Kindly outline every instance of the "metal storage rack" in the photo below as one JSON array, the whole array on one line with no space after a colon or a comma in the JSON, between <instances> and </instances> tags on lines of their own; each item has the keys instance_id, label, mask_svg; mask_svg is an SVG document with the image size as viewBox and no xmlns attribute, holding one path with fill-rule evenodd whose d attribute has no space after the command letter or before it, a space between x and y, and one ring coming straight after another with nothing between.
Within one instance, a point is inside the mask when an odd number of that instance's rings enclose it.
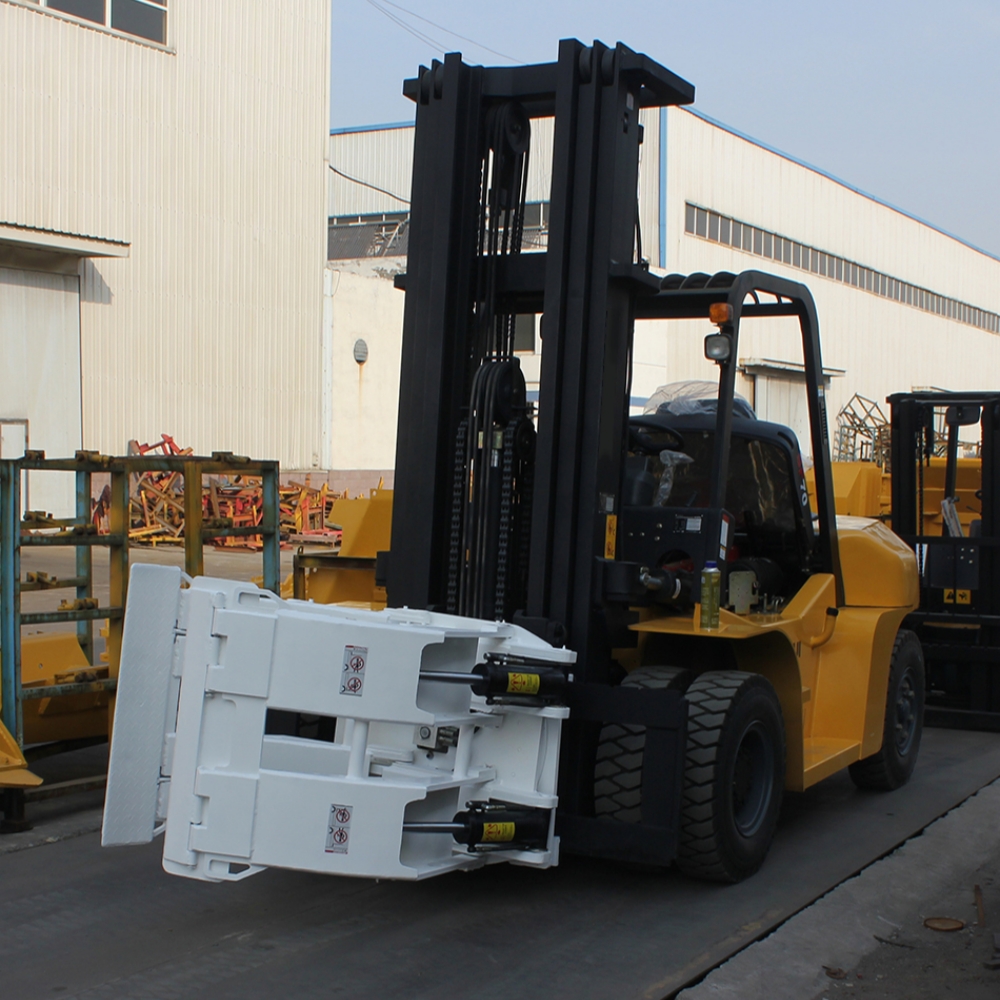
<instances>
[{"instance_id":1,"label":"metal storage rack","mask_svg":"<svg viewBox=\"0 0 1000 1000\"><path fill-rule=\"evenodd\" d=\"M146 472L175 472L184 476L185 570L191 576L204 575L204 543L213 538L258 536L262 537L264 587L279 594L279 462L254 460L223 451L207 456L112 457L80 450L73 459L46 459L43 452L29 451L21 458L0 460L0 697L2 705L1 721L22 747L24 740L22 704L25 700L104 692L112 695L116 689L128 582L129 544L129 477ZM89 664L94 664L94 621L107 620L108 678L91 681L21 688L21 627L75 621L78 640ZM201 477L212 474L261 476L263 495L262 524L236 527L220 518L203 522ZM21 513L21 472L60 471L76 475L76 516L58 519L34 512ZM23 547L72 546L76 549L75 576L54 580L39 576L32 580L21 580L21 551ZM76 595L69 608L52 611L22 613L21 593L70 588ZM99 534L91 519L92 476L101 473L110 475L109 534ZM107 547L110 557L110 597L108 606L99 608L94 600L93 547ZM23 814L24 793L17 788L4 791L5 828L26 827ZM56 529L49 534L29 531L42 528Z\"/></svg>"}]
</instances>

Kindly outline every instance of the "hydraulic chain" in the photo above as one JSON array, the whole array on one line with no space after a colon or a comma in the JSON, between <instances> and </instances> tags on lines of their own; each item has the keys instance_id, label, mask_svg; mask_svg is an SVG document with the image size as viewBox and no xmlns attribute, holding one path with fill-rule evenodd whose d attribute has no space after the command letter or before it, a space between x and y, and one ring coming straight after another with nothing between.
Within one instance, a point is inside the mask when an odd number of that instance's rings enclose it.
<instances>
[{"instance_id":1,"label":"hydraulic chain","mask_svg":"<svg viewBox=\"0 0 1000 1000\"><path fill-rule=\"evenodd\" d=\"M457 613L459 596L459 576L462 557L461 548L463 513L466 497L466 443L469 421L466 417L460 422L456 436L454 459L453 487L451 509L447 590L447 609L449 613Z\"/></svg>"},{"instance_id":2,"label":"hydraulic chain","mask_svg":"<svg viewBox=\"0 0 1000 1000\"><path fill-rule=\"evenodd\" d=\"M507 618L507 591L509 558L512 526L512 509L514 497L514 484L516 437L518 421L511 421L506 427L503 437L502 476L495 595L495 616L499 621Z\"/></svg>"}]
</instances>

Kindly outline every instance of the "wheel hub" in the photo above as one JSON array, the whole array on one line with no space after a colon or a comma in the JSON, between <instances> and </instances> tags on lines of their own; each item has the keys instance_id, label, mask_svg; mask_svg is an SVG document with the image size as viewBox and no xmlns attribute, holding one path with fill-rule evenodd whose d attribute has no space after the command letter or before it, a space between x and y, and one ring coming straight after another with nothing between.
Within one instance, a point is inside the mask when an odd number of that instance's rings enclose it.
<instances>
[{"instance_id":1,"label":"wheel hub","mask_svg":"<svg viewBox=\"0 0 1000 1000\"><path fill-rule=\"evenodd\" d=\"M916 707L917 695L911 672L908 668L902 677L898 688L895 707L895 722L894 729L895 745L899 755L904 756L909 752L912 745L916 729L917 715Z\"/></svg>"},{"instance_id":2,"label":"wheel hub","mask_svg":"<svg viewBox=\"0 0 1000 1000\"><path fill-rule=\"evenodd\" d=\"M774 776L774 748L766 730L760 722L752 722L743 733L735 759L731 792L733 820L737 830L743 837L752 837L760 828L767 814L773 792Z\"/></svg>"}]
</instances>

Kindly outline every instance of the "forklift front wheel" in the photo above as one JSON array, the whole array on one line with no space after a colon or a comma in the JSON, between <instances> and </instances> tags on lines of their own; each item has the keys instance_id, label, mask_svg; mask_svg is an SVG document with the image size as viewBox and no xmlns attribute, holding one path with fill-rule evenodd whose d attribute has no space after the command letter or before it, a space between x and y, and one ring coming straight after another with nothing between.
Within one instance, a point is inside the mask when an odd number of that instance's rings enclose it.
<instances>
[{"instance_id":1,"label":"forklift front wheel","mask_svg":"<svg viewBox=\"0 0 1000 1000\"><path fill-rule=\"evenodd\" d=\"M739 671L709 671L698 677L687 690L688 724L680 836L677 863L682 873L695 878L723 882L737 882L756 872L766 858L775 830L782 797L785 771L785 734L779 699L769 681L761 675Z\"/></svg>"},{"instance_id":2,"label":"forklift front wheel","mask_svg":"<svg viewBox=\"0 0 1000 1000\"><path fill-rule=\"evenodd\" d=\"M890 665L882 745L877 753L850 765L849 773L856 786L863 789L883 791L892 791L906 783L912 774L918 754L922 734L925 692L925 666L920 641L914 632L900 628L895 641Z\"/></svg>"},{"instance_id":3,"label":"forklift front wheel","mask_svg":"<svg viewBox=\"0 0 1000 1000\"><path fill-rule=\"evenodd\" d=\"M610 723L601 728L595 771L595 812L597 816L610 818L621 822L640 823L642 810L641 787L642 770L645 742L645 726ZM662 666L644 666L636 669L622 681L622 687L639 687L648 689L685 691L694 674L690 669Z\"/></svg>"}]
</instances>

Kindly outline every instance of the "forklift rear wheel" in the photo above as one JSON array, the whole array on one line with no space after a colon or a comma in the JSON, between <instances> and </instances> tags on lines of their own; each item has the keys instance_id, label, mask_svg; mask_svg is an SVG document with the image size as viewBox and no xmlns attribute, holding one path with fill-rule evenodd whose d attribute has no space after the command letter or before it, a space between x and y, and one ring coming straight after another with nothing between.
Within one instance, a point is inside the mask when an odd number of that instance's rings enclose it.
<instances>
[{"instance_id":1,"label":"forklift rear wheel","mask_svg":"<svg viewBox=\"0 0 1000 1000\"><path fill-rule=\"evenodd\" d=\"M863 789L890 791L900 787L909 780L917 759L922 734L925 690L925 668L921 645L917 635L910 630L900 629L895 640L890 667L884 723L882 745L877 753L850 765L849 773L856 786Z\"/></svg>"},{"instance_id":2,"label":"forklift rear wheel","mask_svg":"<svg viewBox=\"0 0 1000 1000\"><path fill-rule=\"evenodd\" d=\"M609 724L602 728L598 747L595 770L595 812L597 816L610 818L621 822L638 823L641 818L641 787L643 755L645 744L645 726ZM693 671L683 668L656 666L644 666L635 670L622 681L622 686L685 691L693 676Z\"/></svg>"},{"instance_id":3,"label":"forklift rear wheel","mask_svg":"<svg viewBox=\"0 0 1000 1000\"><path fill-rule=\"evenodd\" d=\"M701 879L733 883L748 877L761 866L771 845L780 809L785 775L785 734L780 704L771 683L761 675L738 671L708 671L697 678L686 692L689 708L680 836L677 863L684 874Z\"/></svg>"}]
</instances>

